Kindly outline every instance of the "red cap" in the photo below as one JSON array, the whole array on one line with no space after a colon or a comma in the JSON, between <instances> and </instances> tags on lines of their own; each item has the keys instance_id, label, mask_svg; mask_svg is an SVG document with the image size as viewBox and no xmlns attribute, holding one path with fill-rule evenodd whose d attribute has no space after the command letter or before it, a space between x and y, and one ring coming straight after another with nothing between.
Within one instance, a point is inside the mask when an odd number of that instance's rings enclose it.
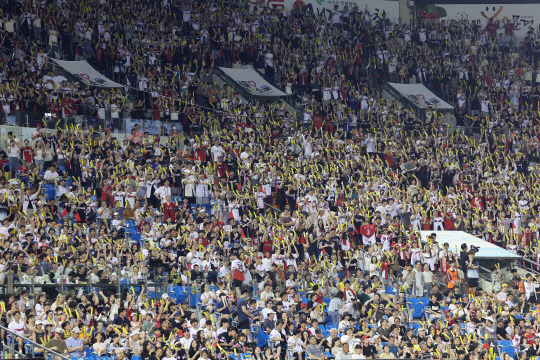
<instances>
[{"instance_id":1,"label":"red cap","mask_svg":"<svg viewBox=\"0 0 540 360\"><path fill-rule=\"evenodd\" d=\"M363 337L362 335L362 340L367 339L370 337L366 335L364 335Z\"/></svg>"},{"instance_id":2,"label":"red cap","mask_svg":"<svg viewBox=\"0 0 540 360\"><path fill-rule=\"evenodd\" d=\"M303 303L301 304L301 308L306 308L307 306L307 304Z\"/></svg>"},{"instance_id":3,"label":"red cap","mask_svg":"<svg viewBox=\"0 0 540 360\"><path fill-rule=\"evenodd\" d=\"M490 348L490 345L488 343L484 343L483 346L483 348L487 348L486 349Z\"/></svg>"}]
</instances>

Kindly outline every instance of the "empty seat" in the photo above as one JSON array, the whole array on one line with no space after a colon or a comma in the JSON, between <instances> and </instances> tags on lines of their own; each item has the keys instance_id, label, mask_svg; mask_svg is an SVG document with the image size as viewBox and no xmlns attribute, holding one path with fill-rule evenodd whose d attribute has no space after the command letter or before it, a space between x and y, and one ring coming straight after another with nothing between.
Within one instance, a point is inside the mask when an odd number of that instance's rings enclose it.
<instances>
[{"instance_id":1,"label":"empty seat","mask_svg":"<svg viewBox=\"0 0 540 360\"><path fill-rule=\"evenodd\" d=\"M412 306L413 314L413 318L419 318L423 317L424 313L424 305L420 303L413 303Z\"/></svg>"}]
</instances>

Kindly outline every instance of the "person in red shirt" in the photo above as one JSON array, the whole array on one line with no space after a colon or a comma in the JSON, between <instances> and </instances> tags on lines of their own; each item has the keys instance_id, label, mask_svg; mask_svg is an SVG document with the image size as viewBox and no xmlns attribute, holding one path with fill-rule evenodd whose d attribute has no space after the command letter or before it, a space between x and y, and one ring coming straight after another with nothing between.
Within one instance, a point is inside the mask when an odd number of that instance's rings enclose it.
<instances>
[{"instance_id":1,"label":"person in red shirt","mask_svg":"<svg viewBox=\"0 0 540 360\"><path fill-rule=\"evenodd\" d=\"M33 148L30 144L28 139L24 140L24 145L22 149L22 153L23 157L27 164L32 164L33 162Z\"/></svg>"},{"instance_id":2,"label":"person in red shirt","mask_svg":"<svg viewBox=\"0 0 540 360\"><path fill-rule=\"evenodd\" d=\"M170 217L173 222L175 221L175 212L174 210L176 206L176 203L172 201L171 196L167 196L166 198L166 202L162 203L162 210L164 215L164 221L166 221L168 217L169 219Z\"/></svg>"},{"instance_id":3,"label":"person in red shirt","mask_svg":"<svg viewBox=\"0 0 540 360\"><path fill-rule=\"evenodd\" d=\"M26 184L28 183L29 177L28 179L29 170L29 166L28 166L25 158L23 158L18 168L17 172L20 179L20 180Z\"/></svg>"},{"instance_id":4,"label":"person in red shirt","mask_svg":"<svg viewBox=\"0 0 540 360\"><path fill-rule=\"evenodd\" d=\"M69 94L66 94L63 100L62 101L62 114L63 118L67 120L68 123L72 123L71 122L77 114L78 110L78 106L73 99Z\"/></svg>"},{"instance_id":5,"label":"person in red shirt","mask_svg":"<svg viewBox=\"0 0 540 360\"><path fill-rule=\"evenodd\" d=\"M530 325L527 325L525 328L525 336L527 343L527 344L532 345L534 344L534 340L536 335L535 331L534 327L533 329Z\"/></svg>"},{"instance_id":6,"label":"person in red shirt","mask_svg":"<svg viewBox=\"0 0 540 360\"><path fill-rule=\"evenodd\" d=\"M499 23L498 19L496 22L492 19L490 18L486 27L485 31L489 33L492 37L496 37L497 30L499 29Z\"/></svg>"},{"instance_id":7,"label":"person in red shirt","mask_svg":"<svg viewBox=\"0 0 540 360\"><path fill-rule=\"evenodd\" d=\"M449 212L447 212L444 216L444 228L446 231L453 230L454 230L454 220L453 215Z\"/></svg>"}]
</instances>

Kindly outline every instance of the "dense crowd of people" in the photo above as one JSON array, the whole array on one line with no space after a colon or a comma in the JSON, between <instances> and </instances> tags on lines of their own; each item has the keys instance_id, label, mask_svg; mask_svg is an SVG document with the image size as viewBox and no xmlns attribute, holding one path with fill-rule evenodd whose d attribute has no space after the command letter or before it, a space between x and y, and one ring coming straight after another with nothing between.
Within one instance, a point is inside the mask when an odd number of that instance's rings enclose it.
<instances>
[{"instance_id":1,"label":"dense crowd of people","mask_svg":"<svg viewBox=\"0 0 540 360\"><path fill-rule=\"evenodd\" d=\"M516 270L508 275L497 264L490 275L492 290L483 289L474 248L451 249L434 234L422 243L418 231L464 231L539 263L540 203L538 109L540 98L539 44L534 28L523 41L514 39L512 21L479 23L466 20L419 19L415 24L373 15L373 10L346 6L320 15L298 0L292 10L269 9L252 3L166 1L130 2L90 0L82 4L59 1L1 1L0 96L3 113L20 121L26 114L38 129L28 138L5 135L0 197L0 282L4 297L0 305L0 325L61 354L88 360L96 356L152 360L197 360L250 357L258 360L398 358L453 359L527 359L540 355L540 320L535 309L540 287L532 273L522 279ZM217 88L211 77L214 66L252 66L291 96L298 113L287 103L250 103L231 88ZM436 104L420 114L395 101L382 100L384 82L421 82L455 106L456 128L449 128ZM86 59L127 89L95 89L72 80L48 58ZM169 121L176 124L166 137L152 136L136 124L125 137L115 133L124 117ZM148 286L200 286L197 308L167 292L157 296ZM16 349L28 355L22 338L14 339ZM0 329L1 345L7 348L7 333ZM116 284L127 284L118 295ZM13 278L15 293L7 293Z\"/></svg>"}]
</instances>

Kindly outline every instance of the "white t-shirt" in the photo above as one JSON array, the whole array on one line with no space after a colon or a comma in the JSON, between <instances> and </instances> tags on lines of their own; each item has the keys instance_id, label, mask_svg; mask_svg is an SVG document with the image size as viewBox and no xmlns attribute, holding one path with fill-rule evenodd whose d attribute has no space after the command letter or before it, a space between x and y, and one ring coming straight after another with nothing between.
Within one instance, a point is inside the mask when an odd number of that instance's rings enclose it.
<instances>
[{"instance_id":1,"label":"white t-shirt","mask_svg":"<svg viewBox=\"0 0 540 360\"><path fill-rule=\"evenodd\" d=\"M25 333L25 324L23 320L22 319L17 322L14 320L11 321L8 326L8 329L18 335L24 335Z\"/></svg>"},{"instance_id":2,"label":"white t-shirt","mask_svg":"<svg viewBox=\"0 0 540 360\"><path fill-rule=\"evenodd\" d=\"M16 146L9 146L8 149L9 153L9 157L14 157L18 158L19 156L19 148Z\"/></svg>"},{"instance_id":3,"label":"white t-shirt","mask_svg":"<svg viewBox=\"0 0 540 360\"><path fill-rule=\"evenodd\" d=\"M53 180L57 178L58 178L58 174L55 170L54 172L49 170L47 170L44 175L44 180Z\"/></svg>"}]
</instances>

